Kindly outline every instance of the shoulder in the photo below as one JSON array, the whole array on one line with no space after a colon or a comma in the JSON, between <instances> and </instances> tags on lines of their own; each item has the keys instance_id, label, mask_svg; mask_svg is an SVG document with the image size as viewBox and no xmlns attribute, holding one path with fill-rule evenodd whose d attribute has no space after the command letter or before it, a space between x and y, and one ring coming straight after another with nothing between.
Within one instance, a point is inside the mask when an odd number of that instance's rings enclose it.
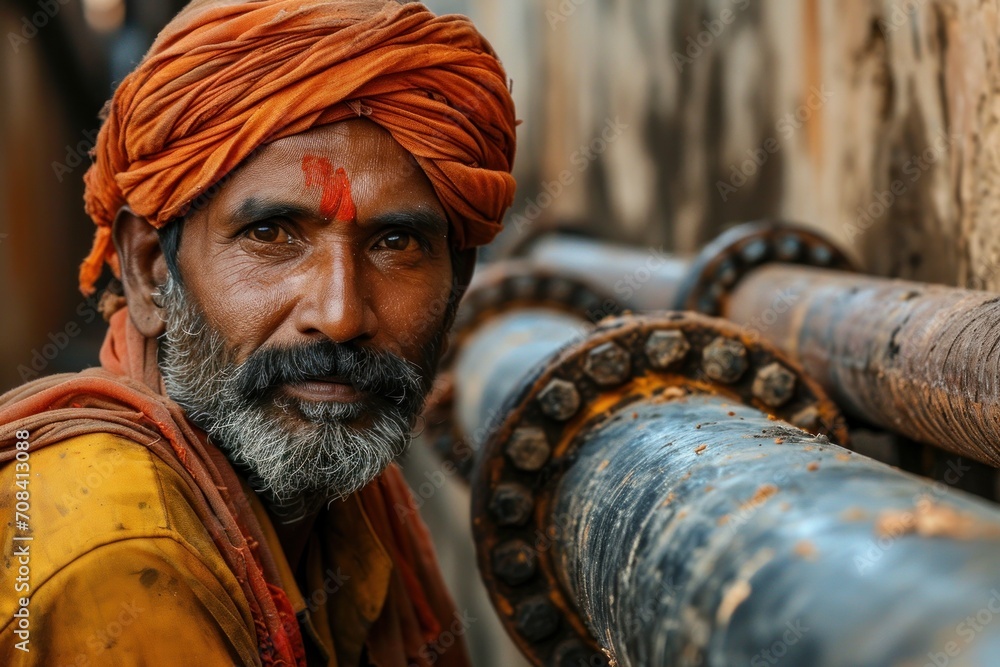
<instances>
[{"instance_id":1,"label":"shoulder","mask_svg":"<svg viewBox=\"0 0 1000 667\"><path fill-rule=\"evenodd\" d=\"M37 450L29 448L27 461L12 462L0 467L0 497L12 498L0 506L9 516L0 521L6 557L0 563L6 581L16 581L21 562L11 554L12 544L27 545L29 550L30 586L15 596L0 596L0 628L11 619L19 596L29 593L33 606L50 598L54 588L76 590L82 598L77 603L100 598L114 610L116 590L158 591L173 598L188 592L203 605L215 606L210 615L226 617L242 626L250 618L243 591L223 560L195 508L193 491L179 474L142 445L117 436L99 433L69 439ZM28 492L23 518L29 527L30 542L14 542L14 536L26 534L15 524L16 494L24 486ZM63 594L61 606L71 603ZM89 588L102 594L87 593Z\"/></svg>"},{"instance_id":2,"label":"shoulder","mask_svg":"<svg viewBox=\"0 0 1000 667\"><path fill-rule=\"evenodd\" d=\"M197 544L210 537L199 522L191 526L190 516L194 513L190 490L179 475L142 445L114 435L98 433L71 438L34 451L29 445L27 460L9 463L0 468L0 495L27 490L27 521L38 553L56 567L103 544L140 537L172 537Z\"/></svg>"}]
</instances>

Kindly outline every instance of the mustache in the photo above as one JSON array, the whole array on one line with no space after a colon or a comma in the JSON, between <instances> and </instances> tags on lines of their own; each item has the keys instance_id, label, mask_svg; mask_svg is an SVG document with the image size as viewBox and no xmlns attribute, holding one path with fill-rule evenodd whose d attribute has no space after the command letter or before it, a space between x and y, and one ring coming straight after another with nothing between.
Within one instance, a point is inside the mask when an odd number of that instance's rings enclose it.
<instances>
[{"instance_id":1,"label":"mustache","mask_svg":"<svg viewBox=\"0 0 1000 667\"><path fill-rule=\"evenodd\" d=\"M242 395L251 399L261 399L284 384L296 384L335 377L359 390L388 400L401 407L422 399L428 380L415 365L392 353L374 350L350 343L334 343L330 341L318 341L307 345L282 348L258 349L235 369L232 381L236 390Z\"/></svg>"}]
</instances>

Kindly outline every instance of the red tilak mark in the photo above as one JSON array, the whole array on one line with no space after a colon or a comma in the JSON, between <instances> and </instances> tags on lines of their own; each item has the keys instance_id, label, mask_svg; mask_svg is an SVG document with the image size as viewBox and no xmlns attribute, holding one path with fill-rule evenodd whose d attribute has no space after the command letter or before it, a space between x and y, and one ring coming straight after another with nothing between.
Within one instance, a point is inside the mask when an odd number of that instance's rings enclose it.
<instances>
[{"instance_id":1,"label":"red tilak mark","mask_svg":"<svg viewBox=\"0 0 1000 667\"><path fill-rule=\"evenodd\" d=\"M322 195L320 211L325 217L344 222L354 221L356 217L356 209L351 194L350 183L345 170L341 168L334 169L329 160L311 155L305 155L302 162L302 169L305 175L306 187L322 187Z\"/></svg>"}]
</instances>

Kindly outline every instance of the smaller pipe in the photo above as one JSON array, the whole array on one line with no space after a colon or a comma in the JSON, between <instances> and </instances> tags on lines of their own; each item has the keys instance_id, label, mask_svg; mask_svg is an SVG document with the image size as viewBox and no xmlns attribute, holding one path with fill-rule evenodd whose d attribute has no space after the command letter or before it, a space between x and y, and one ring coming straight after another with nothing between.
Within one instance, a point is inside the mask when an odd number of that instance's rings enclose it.
<instances>
[{"instance_id":1,"label":"smaller pipe","mask_svg":"<svg viewBox=\"0 0 1000 667\"><path fill-rule=\"evenodd\" d=\"M918 441L935 445L1000 468L1000 296L990 293L800 267L773 265L757 269L741 280L724 306L725 317L767 340L800 362L807 374L818 381L845 411Z\"/></svg>"},{"instance_id":2,"label":"smaller pipe","mask_svg":"<svg viewBox=\"0 0 1000 667\"><path fill-rule=\"evenodd\" d=\"M673 303L684 280L690 269L691 259L685 256L669 254L661 248L642 249L610 244L587 238L568 234L549 234L533 242L526 253L526 258L545 269L561 273L605 290L624 305L637 310L662 310L665 304Z\"/></svg>"}]
</instances>

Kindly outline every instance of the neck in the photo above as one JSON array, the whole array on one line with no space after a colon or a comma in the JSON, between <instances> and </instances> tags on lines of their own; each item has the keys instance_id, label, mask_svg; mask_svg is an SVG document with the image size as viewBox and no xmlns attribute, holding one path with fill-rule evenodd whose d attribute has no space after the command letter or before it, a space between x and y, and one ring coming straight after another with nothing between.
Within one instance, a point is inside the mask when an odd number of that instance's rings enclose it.
<instances>
[{"instance_id":1,"label":"neck","mask_svg":"<svg viewBox=\"0 0 1000 667\"><path fill-rule=\"evenodd\" d=\"M265 506L289 564L294 572L297 568L322 505L322 503L300 501L289 504L276 504L265 501Z\"/></svg>"}]
</instances>

